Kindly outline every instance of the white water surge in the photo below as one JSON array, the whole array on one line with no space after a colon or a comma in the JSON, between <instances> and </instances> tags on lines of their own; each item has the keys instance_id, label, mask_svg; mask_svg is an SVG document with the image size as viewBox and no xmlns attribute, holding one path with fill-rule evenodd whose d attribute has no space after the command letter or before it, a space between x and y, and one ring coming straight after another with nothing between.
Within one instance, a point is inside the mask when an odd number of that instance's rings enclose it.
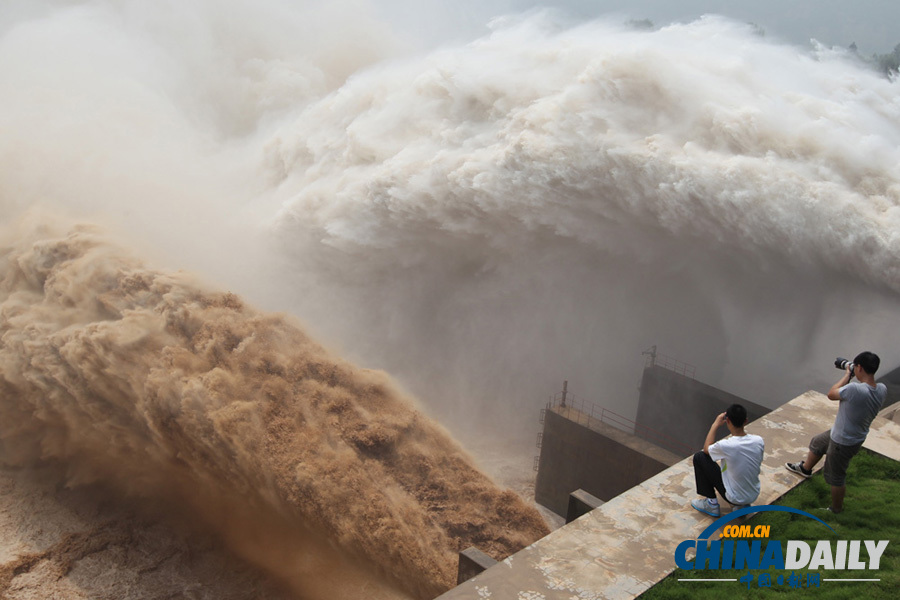
<instances>
[{"instance_id":1,"label":"white water surge","mask_svg":"<svg viewBox=\"0 0 900 600\"><path fill-rule=\"evenodd\" d=\"M812 387L831 385L833 357L870 349L882 355L886 369L898 364L892 326L899 314L900 88L843 52L777 45L742 24L715 17L649 31L631 30L609 20L569 25L546 14L496 20L482 40L419 52L361 1L328 7L306 2L98 2L5 2L0 19L0 208L5 222L32 206L102 222L169 266L194 270L264 307L290 311L308 323L314 334L359 364L385 369L458 432L475 423L479 432L535 431L538 407L567 380L579 394L631 415L644 351L651 346L697 366L697 378L772 407Z\"/></svg>"},{"instance_id":2,"label":"white water surge","mask_svg":"<svg viewBox=\"0 0 900 600\"><path fill-rule=\"evenodd\" d=\"M540 16L496 25L494 33L469 45L368 69L304 111L274 137L266 163L279 177L278 197L284 204L275 224L297 282L314 280L313 299L300 312L325 324L357 352L409 380L416 389L435 389L463 412L509 418L508 406L533 407L568 378L581 393L628 414L639 378L641 351L653 345L697 367L697 377L772 407L813 386L830 384L833 355L852 354L865 347L883 354L887 368L896 365L891 324L898 312L900 88L846 55L821 49L813 53L771 44L748 27L713 17L652 32L627 30L602 22L562 29Z\"/></svg>"}]
</instances>

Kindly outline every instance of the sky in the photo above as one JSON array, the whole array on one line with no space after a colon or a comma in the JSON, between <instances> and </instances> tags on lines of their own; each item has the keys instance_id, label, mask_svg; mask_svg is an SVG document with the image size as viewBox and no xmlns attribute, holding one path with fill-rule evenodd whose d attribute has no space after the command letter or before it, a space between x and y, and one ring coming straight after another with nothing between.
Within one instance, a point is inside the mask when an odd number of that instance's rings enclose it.
<instances>
[{"instance_id":1,"label":"sky","mask_svg":"<svg viewBox=\"0 0 900 600\"><path fill-rule=\"evenodd\" d=\"M423 40L432 40L459 35L476 35L483 33L491 17L542 7L559 9L577 19L591 18L612 13L621 14L625 20L650 20L658 27L673 22L689 21L711 13L751 22L761 27L767 36L792 44L808 46L812 38L827 46L837 45L846 47L855 42L860 51L866 55L888 53L900 40L896 25L900 20L900 3L893 0L757 0L556 0L460 0L453 2L442 0L381 0L377 5L395 22L407 26L411 36Z\"/></svg>"}]
</instances>

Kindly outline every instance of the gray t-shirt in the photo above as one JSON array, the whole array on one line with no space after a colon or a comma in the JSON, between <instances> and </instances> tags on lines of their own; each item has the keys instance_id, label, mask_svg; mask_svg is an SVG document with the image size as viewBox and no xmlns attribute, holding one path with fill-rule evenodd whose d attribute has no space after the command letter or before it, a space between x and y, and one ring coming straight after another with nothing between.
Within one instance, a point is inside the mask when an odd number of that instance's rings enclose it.
<instances>
[{"instance_id":1,"label":"gray t-shirt","mask_svg":"<svg viewBox=\"0 0 900 600\"><path fill-rule=\"evenodd\" d=\"M838 413L831 431L831 439L836 443L847 446L857 445L865 441L871 422L877 414L886 396L887 390L883 383L878 383L875 387L859 382L852 382L840 388L839 392L841 399L839 403Z\"/></svg>"}]
</instances>

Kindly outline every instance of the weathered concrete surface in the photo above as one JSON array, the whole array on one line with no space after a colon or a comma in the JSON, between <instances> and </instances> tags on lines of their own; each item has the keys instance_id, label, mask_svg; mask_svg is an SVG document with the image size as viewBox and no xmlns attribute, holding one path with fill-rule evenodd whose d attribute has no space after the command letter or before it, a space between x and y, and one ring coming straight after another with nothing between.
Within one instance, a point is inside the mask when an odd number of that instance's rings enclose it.
<instances>
[{"instance_id":1,"label":"weathered concrete surface","mask_svg":"<svg viewBox=\"0 0 900 600\"><path fill-rule=\"evenodd\" d=\"M870 429L870 433L864 445L868 449L890 458L900 461L900 408L896 403L885 408L873 422Z\"/></svg>"},{"instance_id":2,"label":"weathered concrete surface","mask_svg":"<svg viewBox=\"0 0 900 600\"><path fill-rule=\"evenodd\" d=\"M712 520L689 507L689 501L695 497L693 472L689 457L624 493L440 597L445 600L466 598L566 600L590 600L634 598L674 570L673 550L681 540L695 538ZM771 504L803 480L784 469L783 464L805 456L810 437L831 427L838 405L817 392L808 392L748 425L747 430L762 436L766 443L766 454L761 474L762 492L757 504ZM873 425L865 447L900 461L900 425L880 416Z\"/></svg>"}]
</instances>

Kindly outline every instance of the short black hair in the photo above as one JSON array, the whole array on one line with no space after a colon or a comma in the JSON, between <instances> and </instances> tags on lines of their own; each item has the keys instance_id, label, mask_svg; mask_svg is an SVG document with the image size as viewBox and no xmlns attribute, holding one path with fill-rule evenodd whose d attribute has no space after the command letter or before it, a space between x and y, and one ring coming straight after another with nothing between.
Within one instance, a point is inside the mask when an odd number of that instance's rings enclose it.
<instances>
[{"instance_id":1,"label":"short black hair","mask_svg":"<svg viewBox=\"0 0 900 600\"><path fill-rule=\"evenodd\" d=\"M874 375L880 365L880 359L876 354L866 351L861 353L854 358L853 363L862 367L865 372L870 375Z\"/></svg>"},{"instance_id":2,"label":"short black hair","mask_svg":"<svg viewBox=\"0 0 900 600\"><path fill-rule=\"evenodd\" d=\"M741 404L731 404L726 411L726 416L729 422L736 427L743 427L747 420L747 411Z\"/></svg>"}]
</instances>

